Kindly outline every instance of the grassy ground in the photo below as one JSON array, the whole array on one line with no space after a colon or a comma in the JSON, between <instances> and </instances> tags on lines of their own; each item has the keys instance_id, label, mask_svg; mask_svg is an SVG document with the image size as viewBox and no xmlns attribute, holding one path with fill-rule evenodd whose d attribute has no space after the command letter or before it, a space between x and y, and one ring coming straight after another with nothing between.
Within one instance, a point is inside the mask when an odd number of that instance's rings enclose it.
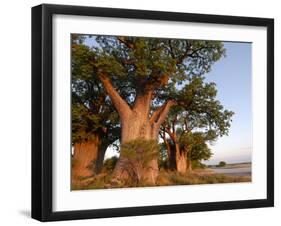
<instances>
[{"instance_id":1,"label":"grassy ground","mask_svg":"<svg viewBox=\"0 0 281 226\"><path fill-rule=\"evenodd\" d=\"M201 169L202 170L195 170L192 172L181 174L176 172L170 171L160 170L158 178L156 182L156 186L182 185L208 184L225 183L247 182L251 182L251 177L247 176L232 176L224 174L218 174L206 169L205 170ZM125 181L121 183L116 183L112 182L111 176L107 174L101 174L97 176L85 179L78 180L72 181L72 190L100 189L109 188L135 187L140 187L151 186L144 183L138 183L131 181Z\"/></svg>"}]
</instances>

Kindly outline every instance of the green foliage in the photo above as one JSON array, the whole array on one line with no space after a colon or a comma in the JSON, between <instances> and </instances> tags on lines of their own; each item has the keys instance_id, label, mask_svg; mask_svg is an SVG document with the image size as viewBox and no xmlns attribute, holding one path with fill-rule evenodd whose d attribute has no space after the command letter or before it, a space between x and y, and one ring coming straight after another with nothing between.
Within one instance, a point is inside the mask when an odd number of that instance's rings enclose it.
<instances>
[{"instance_id":1,"label":"green foliage","mask_svg":"<svg viewBox=\"0 0 281 226\"><path fill-rule=\"evenodd\" d=\"M92 41L97 44L91 49L94 54L94 66L97 71L101 71L107 75L122 97L132 106L138 93L142 93L149 89L154 91L154 95L153 106L161 105L166 99L173 99L180 95L179 90L180 87L194 77L199 77L211 70L211 66L222 57L225 56L225 50L222 42L216 41L184 40L153 38L132 37L110 36L93 36Z\"/></svg>"},{"instance_id":2,"label":"green foliage","mask_svg":"<svg viewBox=\"0 0 281 226\"><path fill-rule=\"evenodd\" d=\"M188 154L189 152L189 158L193 161L207 160L212 156L212 152L211 151L206 143L206 138L203 133L199 132L193 132L195 133L190 132L189 133L185 133L180 137L179 141L181 150L185 150Z\"/></svg>"},{"instance_id":3,"label":"green foliage","mask_svg":"<svg viewBox=\"0 0 281 226\"><path fill-rule=\"evenodd\" d=\"M178 104L172 107L166 120L162 128L162 132L169 132L170 137L169 141L171 146L175 147L175 142L179 142L181 150L185 152L188 156L187 157L193 161L208 160L212 155L211 151L208 146L208 143L211 144L219 137L228 134L234 112L224 109L223 105L216 99L217 91L215 83L209 83L205 82L205 78L201 76L195 76L190 78L179 92L175 94L175 98Z\"/></svg>"},{"instance_id":4,"label":"green foliage","mask_svg":"<svg viewBox=\"0 0 281 226\"><path fill-rule=\"evenodd\" d=\"M168 155L165 144L164 143L160 143L159 146L158 164L158 166L161 170L161 168L168 169L169 167Z\"/></svg>"},{"instance_id":5,"label":"green foliage","mask_svg":"<svg viewBox=\"0 0 281 226\"><path fill-rule=\"evenodd\" d=\"M223 167L226 166L226 162L222 161L221 160L217 166L219 167Z\"/></svg>"},{"instance_id":6,"label":"green foliage","mask_svg":"<svg viewBox=\"0 0 281 226\"><path fill-rule=\"evenodd\" d=\"M158 154L159 150L159 146L157 142L154 140L135 139L137 140L134 140L121 145L121 157L123 157L127 162L126 167L127 171L130 175L130 177L129 177L132 181L136 181L136 183L140 183L145 180L143 180L143 170L147 170L149 166L150 161L156 158L157 159Z\"/></svg>"},{"instance_id":7,"label":"green foliage","mask_svg":"<svg viewBox=\"0 0 281 226\"><path fill-rule=\"evenodd\" d=\"M158 143L154 140L135 139L137 140L134 140L121 145L122 155L126 158L130 159L130 161L134 162L138 162L141 166L146 167L149 162L156 157L157 157L159 151L159 147Z\"/></svg>"},{"instance_id":8,"label":"green foliage","mask_svg":"<svg viewBox=\"0 0 281 226\"><path fill-rule=\"evenodd\" d=\"M124 69L128 74L128 72L136 78L139 77L148 79L154 82L160 77L165 74L169 74L170 78L177 82L179 82L191 75L201 75L209 71L210 71L211 65L225 55L225 50L222 43L217 41L182 40L154 38L130 37L102 36L97 36L95 39L99 45L95 51L98 53L97 61L97 65L104 68L106 70L110 69L111 76L123 76L123 73L120 73L120 67ZM110 67L106 64L110 61ZM133 79L131 81L133 86L134 80Z\"/></svg>"},{"instance_id":9,"label":"green foliage","mask_svg":"<svg viewBox=\"0 0 281 226\"><path fill-rule=\"evenodd\" d=\"M88 36L72 34L72 56L71 60L72 78L72 140L73 144L77 142L82 142L85 140L90 140L98 136L102 139L102 145L106 147L111 143L118 139L120 130L118 114L114 111L110 101L108 99L105 91L103 88L101 83L95 74L94 69L94 64L95 54L90 47L89 47L83 43Z\"/></svg>"},{"instance_id":10,"label":"green foliage","mask_svg":"<svg viewBox=\"0 0 281 226\"><path fill-rule=\"evenodd\" d=\"M207 83L204 81L204 77L198 77L198 76L190 79L184 87L179 91L175 97L179 105L172 107L166 120L162 128L162 131L169 131L174 134L169 140L171 147L175 147L175 142L179 141L180 149L188 155L187 157L193 161L208 160L212 155L207 143L211 144L220 136L227 135L229 131L230 125L234 112L225 109L218 100L216 100L217 91L214 83Z\"/></svg>"},{"instance_id":11,"label":"green foliage","mask_svg":"<svg viewBox=\"0 0 281 226\"><path fill-rule=\"evenodd\" d=\"M192 163L192 169L203 169L207 168L207 166L199 161L197 160L193 160Z\"/></svg>"},{"instance_id":12,"label":"green foliage","mask_svg":"<svg viewBox=\"0 0 281 226\"><path fill-rule=\"evenodd\" d=\"M176 116L178 119L178 121L182 130L189 130L200 129L205 132L208 137L208 141L213 141L219 136L227 135L229 131L230 125L234 112L224 109L223 105L216 99L217 91L215 83L208 83L204 81L204 77L193 77L183 88L178 94L177 98L176 98L179 104L171 109L169 116L170 120L173 120Z\"/></svg>"},{"instance_id":13,"label":"green foliage","mask_svg":"<svg viewBox=\"0 0 281 226\"><path fill-rule=\"evenodd\" d=\"M211 124L217 127L214 131L220 131L220 135L227 132L225 123L229 120L230 114L226 111L219 115L216 114L222 110L221 105L212 99L216 94L215 84L204 84L202 75L210 71L212 64L225 55L225 50L222 42L216 41L188 40L181 40L154 38L128 37L110 36L96 36L72 35L72 74L73 106L75 107L73 120L74 126L84 124L81 128L74 129L74 139L78 133L80 137L84 137L86 128L94 131L102 126L106 120L104 120L103 114L97 114L101 108L107 109L112 112L109 100L96 74L100 70L108 76L119 93L128 103L132 105L138 92L143 92L146 87L151 87L154 91L154 96L153 105L157 106L166 100L171 98L177 101L180 105L189 106L189 108L180 110L188 110L189 117L193 117L194 123L202 127ZM84 44L86 38L91 39L95 46L90 47ZM89 108L92 116L86 112ZM77 117L82 114L84 117ZM92 125L87 126L88 122Z\"/></svg>"},{"instance_id":14,"label":"green foliage","mask_svg":"<svg viewBox=\"0 0 281 226\"><path fill-rule=\"evenodd\" d=\"M104 161L103 167L103 171L107 172L108 173L112 173L118 160L118 157L114 156L110 158L109 158Z\"/></svg>"}]
</instances>

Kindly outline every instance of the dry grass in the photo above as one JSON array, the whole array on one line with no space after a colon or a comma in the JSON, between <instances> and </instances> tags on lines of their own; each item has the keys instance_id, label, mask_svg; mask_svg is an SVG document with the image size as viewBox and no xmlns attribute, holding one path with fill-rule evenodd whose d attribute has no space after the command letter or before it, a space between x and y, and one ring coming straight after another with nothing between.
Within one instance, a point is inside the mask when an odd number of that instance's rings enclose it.
<instances>
[{"instance_id":1,"label":"dry grass","mask_svg":"<svg viewBox=\"0 0 281 226\"><path fill-rule=\"evenodd\" d=\"M182 174L177 172L162 170L160 170L159 175L157 179L156 186L186 185L205 184L229 183L246 182L251 182L251 176L231 176L224 174L218 174L211 171L201 169L203 170L195 170L192 172ZM72 181L72 190L98 189L113 188L136 187L146 187L150 185L143 182L141 183L137 183L133 181L127 180L128 181L119 182L113 181L111 175L105 174L101 174L97 176L85 179Z\"/></svg>"},{"instance_id":2,"label":"dry grass","mask_svg":"<svg viewBox=\"0 0 281 226\"><path fill-rule=\"evenodd\" d=\"M185 185L204 184L208 184L225 183L246 182L250 182L251 178L247 176L231 176L223 174L217 174L209 172L204 172L204 170L200 170L202 171L196 171L189 173L185 173L183 174L175 172L161 172L158 179L159 184L157 185Z\"/></svg>"}]
</instances>

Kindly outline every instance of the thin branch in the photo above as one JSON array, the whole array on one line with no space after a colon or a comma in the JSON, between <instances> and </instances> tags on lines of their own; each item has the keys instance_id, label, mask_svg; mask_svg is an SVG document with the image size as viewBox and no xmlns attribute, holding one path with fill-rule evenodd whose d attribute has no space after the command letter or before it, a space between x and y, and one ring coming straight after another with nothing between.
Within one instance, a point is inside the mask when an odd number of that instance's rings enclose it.
<instances>
[{"instance_id":1,"label":"thin branch","mask_svg":"<svg viewBox=\"0 0 281 226\"><path fill-rule=\"evenodd\" d=\"M177 64L181 64L185 58L187 58L189 55L190 47L188 43L188 41L186 41L186 47L185 51L181 57L177 60Z\"/></svg>"},{"instance_id":2,"label":"thin branch","mask_svg":"<svg viewBox=\"0 0 281 226\"><path fill-rule=\"evenodd\" d=\"M170 50L169 48L170 51L169 51L173 59L175 59L175 56L172 45L171 40L168 41L169 46Z\"/></svg>"},{"instance_id":3,"label":"thin branch","mask_svg":"<svg viewBox=\"0 0 281 226\"><path fill-rule=\"evenodd\" d=\"M80 96L74 93L71 94L75 96L75 97L78 101L87 111L91 112L91 108L90 110L85 104L85 101L84 101L79 97Z\"/></svg>"},{"instance_id":4,"label":"thin branch","mask_svg":"<svg viewBox=\"0 0 281 226\"><path fill-rule=\"evenodd\" d=\"M130 49L134 49L134 44L125 39L125 37L123 37L119 36L118 38L117 36L117 40L125 45L126 47Z\"/></svg>"},{"instance_id":5,"label":"thin branch","mask_svg":"<svg viewBox=\"0 0 281 226\"><path fill-rule=\"evenodd\" d=\"M171 107L172 106L176 104L175 101L171 100L167 101L159 115L158 120L157 118L156 124L160 125L159 126L160 128L160 126L164 121L169 112L169 111Z\"/></svg>"},{"instance_id":6,"label":"thin branch","mask_svg":"<svg viewBox=\"0 0 281 226\"><path fill-rule=\"evenodd\" d=\"M177 115L175 115L174 119L172 121L172 128L174 134L175 132L175 128L177 121Z\"/></svg>"}]
</instances>

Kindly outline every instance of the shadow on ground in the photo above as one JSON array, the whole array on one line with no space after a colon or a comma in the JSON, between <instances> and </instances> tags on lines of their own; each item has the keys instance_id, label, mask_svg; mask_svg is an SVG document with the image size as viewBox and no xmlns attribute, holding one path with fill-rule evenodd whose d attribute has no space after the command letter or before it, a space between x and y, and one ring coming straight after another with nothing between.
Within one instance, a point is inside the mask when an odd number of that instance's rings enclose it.
<instances>
[{"instance_id":1,"label":"shadow on ground","mask_svg":"<svg viewBox=\"0 0 281 226\"><path fill-rule=\"evenodd\" d=\"M22 215L22 216L30 218L31 216L31 211L29 210L19 210L20 215Z\"/></svg>"}]
</instances>

